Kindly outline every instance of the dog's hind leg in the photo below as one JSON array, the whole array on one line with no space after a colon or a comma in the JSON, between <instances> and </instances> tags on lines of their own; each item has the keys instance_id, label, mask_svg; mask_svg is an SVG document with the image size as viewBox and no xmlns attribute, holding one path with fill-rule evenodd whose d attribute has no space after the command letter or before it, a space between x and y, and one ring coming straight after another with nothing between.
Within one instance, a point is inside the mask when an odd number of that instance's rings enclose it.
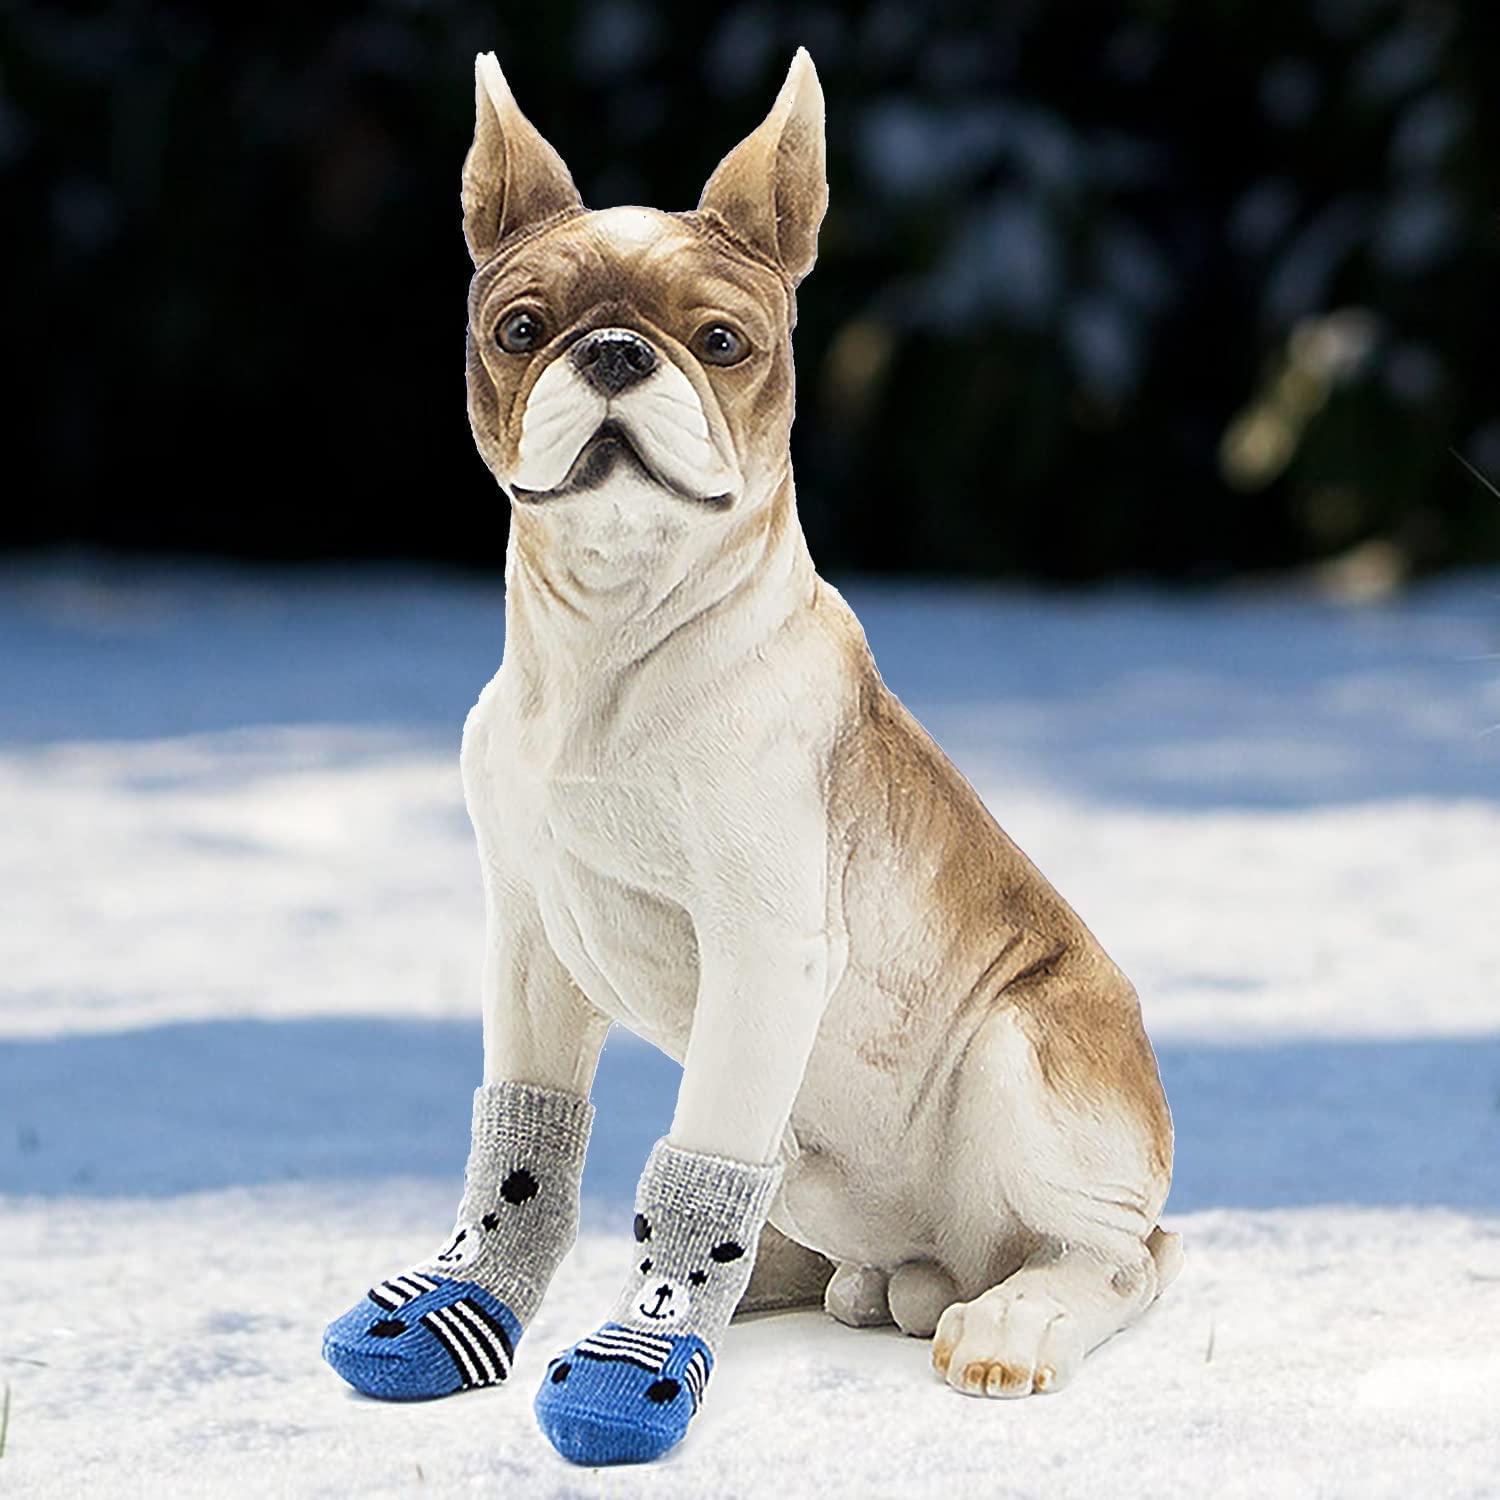
<instances>
[{"instance_id":1,"label":"dog's hind leg","mask_svg":"<svg viewBox=\"0 0 1500 1500\"><path fill-rule=\"evenodd\" d=\"M1036 1018L1000 1011L975 1038L967 1088L955 1112L954 1130L1005 1143L1004 1149L967 1162L957 1199L967 1210L952 1226L955 1241L969 1249L960 1281L967 1291L1003 1276L979 1295L946 1308L936 1328L932 1364L954 1389L970 1394L1008 1397L1060 1389L1072 1378L1087 1353L1137 1320L1181 1266L1180 1240L1156 1224L1169 1187L1170 1128L1145 1035L1127 1026L1124 998L1112 1019L1107 990L1075 995L1076 1007L1093 1006L1097 1029L1091 1043L1105 1062L1089 1072L1064 1049L1072 1042L1057 1016L1050 1018L1051 1078L1034 1037L1042 1028ZM1012 1219L1015 1257L995 1255L990 1205L999 1197ZM1063 1073L1058 1055L1075 1070Z\"/></svg>"},{"instance_id":2,"label":"dog's hind leg","mask_svg":"<svg viewBox=\"0 0 1500 1500\"><path fill-rule=\"evenodd\" d=\"M1105 1258L1092 1250L1070 1248L1041 1255L974 1300L949 1306L939 1321L932 1353L933 1366L956 1389L967 1394L1013 1397L1056 1390L1069 1383L1087 1353L1133 1322L1157 1296L1165 1283L1153 1247L1180 1260L1177 1237L1155 1232L1156 1246L1139 1245L1135 1254Z\"/></svg>"}]
</instances>

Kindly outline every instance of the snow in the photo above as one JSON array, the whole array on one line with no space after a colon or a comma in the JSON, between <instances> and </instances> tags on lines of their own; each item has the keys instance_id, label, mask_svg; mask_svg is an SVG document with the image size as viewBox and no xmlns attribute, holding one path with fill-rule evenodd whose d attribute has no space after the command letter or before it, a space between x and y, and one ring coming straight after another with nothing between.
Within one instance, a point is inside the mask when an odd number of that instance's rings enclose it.
<instances>
[{"instance_id":1,"label":"snow","mask_svg":"<svg viewBox=\"0 0 1500 1500\"><path fill-rule=\"evenodd\" d=\"M1500 1493L1500 994L1500 578L1464 576L1380 606L1343 606L1289 590L1173 596L1132 589L1080 594L861 584L848 587L886 674L1138 982L1178 1125L1178 1170L1165 1221L1187 1237L1184 1277L1139 1325L1098 1352L1068 1392L1010 1405L959 1398L929 1373L926 1345L800 1313L733 1327L703 1416L678 1454L647 1471L594 1473L567 1466L536 1432L528 1400L549 1353L595 1323L613 1294L633 1177L670 1114L676 1067L625 1035L605 1049L581 1241L525 1343L512 1387L406 1408L355 1397L317 1359L320 1328L370 1282L427 1252L450 1221L477 1067L478 881L455 759L463 716L501 652L501 593L494 582L408 572L264 571L57 559L0 566L0 1271L9 1293L0 1344L0 1382L12 1392L0 1494L29 1495L797 1495L1479 1495Z\"/></svg>"}]
</instances>

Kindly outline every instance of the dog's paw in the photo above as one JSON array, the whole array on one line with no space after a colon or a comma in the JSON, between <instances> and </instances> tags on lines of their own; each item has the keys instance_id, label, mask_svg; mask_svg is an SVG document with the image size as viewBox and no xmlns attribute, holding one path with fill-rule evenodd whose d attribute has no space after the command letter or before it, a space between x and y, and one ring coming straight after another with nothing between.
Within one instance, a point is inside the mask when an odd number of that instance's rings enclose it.
<instances>
[{"instance_id":1,"label":"dog's paw","mask_svg":"<svg viewBox=\"0 0 1500 1500\"><path fill-rule=\"evenodd\" d=\"M1085 1353L1074 1316L1055 1298L1041 1291L1008 1290L1003 1283L970 1302L949 1305L938 1322L932 1352L933 1366L954 1389L966 1394L1008 1398L1055 1391L1069 1382Z\"/></svg>"}]
</instances>

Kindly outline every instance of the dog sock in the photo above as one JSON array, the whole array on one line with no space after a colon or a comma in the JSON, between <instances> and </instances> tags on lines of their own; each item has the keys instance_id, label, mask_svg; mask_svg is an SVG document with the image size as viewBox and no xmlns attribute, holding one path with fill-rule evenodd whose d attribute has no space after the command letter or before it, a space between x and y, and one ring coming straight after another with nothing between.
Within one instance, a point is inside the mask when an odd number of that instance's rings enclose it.
<instances>
[{"instance_id":1,"label":"dog sock","mask_svg":"<svg viewBox=\"0 0 1500 1500\"><path fill-rule=\"evenodd\" d=\"M654 1148L638 1188L634 1224L635 1262L608 1323L552 1360L535 1402L541 1428L563 1457L587 1465L646 1461L660 1456L681 1440L704 1398L718 1344L749 1281L759 1237L783 1172L780 1164L755 1165L679 1150L663 1139Z\"/></svg>"},{"instance_id":2,"label":"dog sock","mask_svg":"<svg viewBox=\"0 0 1500 1500\"><path fill-rule=\"evenodd\" d=\"M586 1097L504 1081L476 1090L465 1189L454 1231L433 1258L372 1287L365 1298L326 1329L323 1357L347 1382L366 1394L391 1399L420 1399L505 1380L523 1329L534 1313L557 1266L576 1236L579 1216L579 1186L593 1109Z\"/></svg>"}]
</instances>

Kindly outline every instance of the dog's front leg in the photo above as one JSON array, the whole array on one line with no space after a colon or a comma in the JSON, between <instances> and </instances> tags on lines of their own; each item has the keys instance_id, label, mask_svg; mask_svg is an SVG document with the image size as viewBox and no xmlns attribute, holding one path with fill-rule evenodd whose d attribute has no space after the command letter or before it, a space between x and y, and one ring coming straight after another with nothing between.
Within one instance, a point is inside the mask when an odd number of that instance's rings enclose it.
<instances>
[{"instance_id":1,"label":"dog's front leg","mask_svg":"<svg viewBox=\"0 0 1500 1500\"><path fill-rule=\"evenodd\" d=\"M669 1142L677 1149L765 1165L774 1161L828 1001L830 982L827 813L815 753L772 721L774 728L763 742L712 775L711 792L699 801L689 842L696 890L694 917L699 969L697 1003Z\"/></svg>"},{"instance_id":2,"label":"dog's front leg","mask_svg":"<svg viewBox=\"0 0 1500 1500\"><path fill-rule=\"evenodd\" d=\"M609 1021L587 1002L548 945L534 897L487 856L482 832L488 935L483 973L484 1085L475 1092L465 1189L455 1226L439 1251L407 1272L376 1284L362 1301L330 1326L325 1337L324 1356L351 1384L370 1394L407 1400L505 1380L518 1342L578 1230L579 1186L593 1109L586 1098Z\"/></svg>"},{"instance_id":3,"label":"dog's front leg","mask_svg":"<svg viewBox=\"0 0 1500 1500\"><path fill-rule=\"evenodd\" d=\"M698 924L700 975L699 996L669 1141L677 1149L753 1163L771 1163L776 1156L826 1005L828 946L820 891L816 906L800 912L781 902L775 914L757 914L753 898L738 910L719 912Z\"/></svg>"},{"instance_id":4,"label":"dog's front leg","mask_svg":"<svg viewBox=\"0 0 1500 1500\"><path fill-rule=\"evenodd\" d=\"M609 1322L554 1361L536 1405L543 1429L566 1457L589 1464L656 1457L683 1436L711 1373L718 1344L749 1279L759 1238L782 1174L777 1152L828 1000L830 962L826 915L826 835L814 781L769 748L765 758L744 757L744 785L721 774L713 783L712 807L698 803L693 831L698 997L670 1136L656 1144L637 1190L635 1263ZM787 785L806 786L805 798L786 797Z\"/></svg>"},{"instance_id":5,"label":"dog's front leg","mask_svg":"<svg viewBox=\"0 0 1500 1500\"><path fill-rule=\"evenodd\" d=\"M487 863L486 880L486 943L481 985L481 1003L484 1038L484 1078L486 1086L521 1083L580 1097L587 1097L611 1021L588 1001L548 943L534 896L513 876Z\"/></svg>"}]
</instances>

